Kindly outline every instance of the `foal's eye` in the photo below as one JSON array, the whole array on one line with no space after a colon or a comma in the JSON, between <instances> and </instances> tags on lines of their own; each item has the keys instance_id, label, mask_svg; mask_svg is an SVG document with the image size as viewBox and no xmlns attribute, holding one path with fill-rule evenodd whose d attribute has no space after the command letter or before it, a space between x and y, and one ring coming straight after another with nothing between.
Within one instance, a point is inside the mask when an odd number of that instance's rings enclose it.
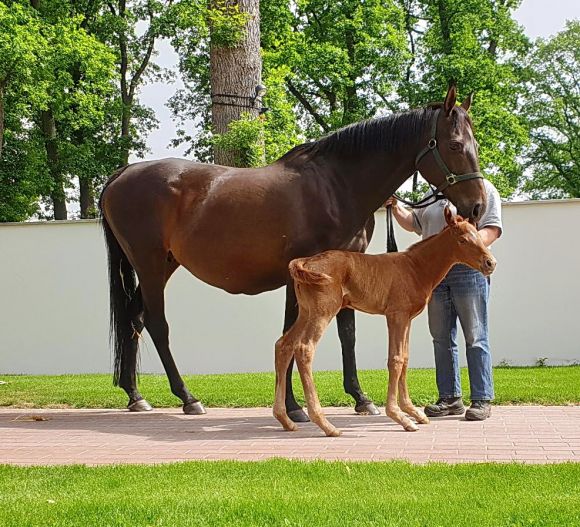
<instances>
[{"instance_id":1,"label":"foal's eye","mask_svg":"<svg viewBox=\"0 0 580 527\"><path fill-rule=\"evenodd\" d=\"M465 236L461 236L459 239L459 244L466 244L468 241L466 237Z\"/></svg>"},{"instance_id":2,"label":"foal's eye","mask_svg":"<svg viewBox=\"0 0 580 527\"><path fill-rule=\"evenodd\" d=\"M455 141L450 141L449 146L450 149L455 151L459 151L459 152L463 150L463 145L461 142Z\"/></svg>"}]
</instances>

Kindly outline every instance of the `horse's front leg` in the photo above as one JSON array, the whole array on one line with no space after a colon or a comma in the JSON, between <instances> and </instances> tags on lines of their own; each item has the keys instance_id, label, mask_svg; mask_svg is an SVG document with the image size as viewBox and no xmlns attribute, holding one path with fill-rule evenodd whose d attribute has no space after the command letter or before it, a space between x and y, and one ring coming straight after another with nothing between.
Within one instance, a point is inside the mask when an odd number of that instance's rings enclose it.
<instances>
[{"instance_id":1,"label":"horse's front leg","mask_svg":"<svg viewBox=\"0 0 580 527\"><path fill-rule=\"evenodd\" d=\"M292 358L286 372L285 395L285 403L287 415L293 422L309 422L310 420L306 413L296 400L293 392L292 379L294 364L294 356ZM283 332L284 335L295 323L298 316L298 306L294 288L294 284L291 280L286 287L286 293L285 314Z\"/></svg>"},{"instance_id":2,"label":"horse's front leg","mask_svg":"<svg viewBox=\"0 0 580 527\"><path fill-rule=\"evenodd\" d=\"M355 313L353 309L347 308L343 308L336 316L337 325L339 338L341 343L343 368L343 385L345 392L353 397L355 401L355 411L360 414L380 415L379 411L372 401L365 395L360 386L357 373L355 350Z\"/></svg>"}]
</instances>

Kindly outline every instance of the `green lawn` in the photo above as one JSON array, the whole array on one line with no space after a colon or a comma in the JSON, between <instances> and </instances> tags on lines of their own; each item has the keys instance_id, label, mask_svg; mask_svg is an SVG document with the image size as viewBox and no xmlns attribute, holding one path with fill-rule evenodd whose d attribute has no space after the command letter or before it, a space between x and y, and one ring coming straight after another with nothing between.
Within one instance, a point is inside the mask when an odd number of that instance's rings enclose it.
<instances>
[{"instance_id":1,"label":"green lawn","mask_svg":"<svg viewBox=\"0 0 580 527\"><path fill-rule=\"evenodd\" d=\"M483 527L526 526L580 526L580 464L542 465L491 464L437 465L418 466L401 462L377 463L304 462L272 460L265 462L196 462L159 466L72 467L26 468L0 466L0 523L1 527L48 526L229 526L455 526Z\"/></svg>"},{"instance_id":2,"label":"green lawn","mask_svg":"<svg viewBox=\"0 0 580 527\"><path fill-rule=\"evenodd\" d=\"M0 384L0 406L33 407L114 408L126 406L126 397L122 389L112 387L111 375L21 376L0 375L0 379L8 384ZM580 366L560 367L495 368L496 404L580 404ZM208 406L237 407L271 406L274 392L274 373L255 373L251 374L197 375L186 376L186 381L192 392ZM315 373L322 405L351 405L353 400L342 391L342 373L333 371ZM178 406L179 400L170 393L165 375L142 375L139 383L142 393L154 407ZM423 405L436 399L435 375L432 369L415 369L409 371L409 383L411 396L416 404ZM386 392L386 373L378 370L360 371L361 386L377 404L383 404ZM466 370L462 370L464 395L468 396L469 392ZM296 393L302 394L299 381L295 378Z\"/></svg>"}]
</instances>

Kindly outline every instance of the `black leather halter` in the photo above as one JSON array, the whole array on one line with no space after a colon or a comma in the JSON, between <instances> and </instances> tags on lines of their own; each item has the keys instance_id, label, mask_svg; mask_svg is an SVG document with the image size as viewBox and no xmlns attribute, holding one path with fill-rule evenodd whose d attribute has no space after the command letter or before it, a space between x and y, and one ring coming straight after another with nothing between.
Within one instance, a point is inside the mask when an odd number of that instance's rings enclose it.
<instances>
[{"instance_id":1,"label":"black leather halter","mask_svg":"<svg viewBox=\"0 0 580 527\"><path fill-rule=\"evenodd\" d=\"M431 137L427 145L420 151L415 160L415 168L419 169L419 164L427 154L432 153L437 164L445 176L445 181L440 185L434 189L432 194L423 198L415 203L410 202L403 199L395 193L396 199L413 208L423 208L445 197L440 193L448 187L463 181L479 178L483 179L484 177L482 173L478 171L476 172L458 175L451 172L443 160L439 152L437 138L436 139L438 119L441 109L437 109L434 114L431 126Z\"/></svg>"}]
</instances>

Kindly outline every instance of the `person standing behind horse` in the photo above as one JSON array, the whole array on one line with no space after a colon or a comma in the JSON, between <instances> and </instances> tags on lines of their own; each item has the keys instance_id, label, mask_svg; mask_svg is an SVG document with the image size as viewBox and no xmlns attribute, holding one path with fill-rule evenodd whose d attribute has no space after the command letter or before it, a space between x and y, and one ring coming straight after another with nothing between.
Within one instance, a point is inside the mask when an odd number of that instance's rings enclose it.
<instances>
[{"instance_id":1,"label":"person standing behind horse","mask_svg":"<svg viewBox=\"0 0 580 527\"><path fill-rule=\"evenodd\" d=\"M428 306L429 329L433 340L436 370L436 379L439 395L437 403L426 406L425 413L430 417L465 414L466 420L479 421L487 419L491 413L491 402L494 397L492 362L489 344L488 323L489 278L484 277L480 272L460 264L453 267L434 291ZM395 197L391 197L384 205L392 205L393 216L403 229L419 234L424 239L438 233L445 227L444 210L449 205L455 214L455 208L444 198L426 207L412 211L399 205ZM487 196L487 209L478 224L479 233L487 247L502 235L501 203L498 191L489 180L484 180ZM465 411L462 398L457 340L457 318L460 323L465 337L470 389L471 407Z\"/></svg>"}]
</instances>

